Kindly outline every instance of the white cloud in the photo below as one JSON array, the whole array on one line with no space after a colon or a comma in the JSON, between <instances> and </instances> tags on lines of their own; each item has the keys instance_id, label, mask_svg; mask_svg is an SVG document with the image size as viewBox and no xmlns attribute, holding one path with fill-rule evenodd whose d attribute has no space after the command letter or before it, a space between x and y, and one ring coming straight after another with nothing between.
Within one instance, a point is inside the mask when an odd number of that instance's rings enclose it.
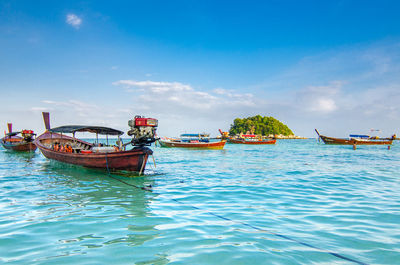
<instances>
[{"instance_id":1,"label":"white cloud","mask_svg":"<svg viewBox=\"0 0 400 265\"><path fill-rule=\"evenodd\" d=\"M32 107L31 110L35 112L38 112L49 111L49 108L45 107Z\"/></svg>"},{"instance_id":2,"label":"white cloud","mask_svg":"<svg viewBox=\"0 0 400 265\"><path fill-rule=\"evenodd\" d=\"M341 89L345 82L341 81L332 81L329 85L321 86L310 86L297 92L297 96L294 100L296 103L296 107L301 111L308 110L306 111L327 113L335 111L338 109L336 102L337 98L340 97L340 93Z\"/></svg>"},{"instance_id":3,"label":"white cloud","mask_svg":"<svg viewBox=\"0 0 400 265\"><path fill-rule=\"evenodd\" d=\"M80 116L84 116L86 111L87 112L93 110L97 110L100 108L94 104L90 104L77 100L71 99L69 100L63 101L43 100L41 102L47 105L47 107L34 107L33 110L39 110L42 108L49 108L48 106L52 106L52 108L64 109L68 109L69 111L84 112L79 114Z\"/></svg>"},{"instance_id":4,"label":"white cloud","mask_svg":"<svg viewBox=\"0 0 400 265\"><path fill-rule=\"evenodd\" d=\"M79 28L82 23L82 19L76 15L71 13L72 14L67 14L66 19L66 23L76 28L77 29Z\"/></svg>"},{"instance_id":5,"label":"white cloud","mask_svg":"<svg viewBox=\"0 0 400 265\"><path fill-rule=\"evenodd\" d=\"M210 133L217 132L217 128L224 128L229 125L233 118L237 115L244 115L264 105L260 104L260 100L255 98L251 93L235 93L235 91L227 90L221 88L213 91L207 91L196 89L190 85L177 82L171 82L124 80L120 80L113 83L116 86L120 86L133 95L132 100L132 114L138 111L151 112L151 116L162 118L168 125L169 129L166 133L178 130L178 134L181 130L203 131L211 127Z\"/></svg>"},{"instance_id":6,"label":"white cloud","mask_svg":"<svg viewBox=\"0 0 400 265\"><path fill-rule=\"evenodd\" d=\"M145 81L124 80L120 80L115 82L114 81L113 85L121 85L127 88L139 88L143 90L144 91L146 90L150 92L156 93L175 92L188 91L193 89L188 85L185 85L181 83L177 82L167 82Z\"/></svg>"},{"instance_id":7,"label":"white cloud","mask_svg":"<svg viewBox=\"0 0 400 265\"><path fill-rule=\"evenodd\" d=\"M337 108L336 104L334 100L329 98L318 98L311 107L310 110L315 111L331 112L336 110Z\"/></svg>"}]
</instances>

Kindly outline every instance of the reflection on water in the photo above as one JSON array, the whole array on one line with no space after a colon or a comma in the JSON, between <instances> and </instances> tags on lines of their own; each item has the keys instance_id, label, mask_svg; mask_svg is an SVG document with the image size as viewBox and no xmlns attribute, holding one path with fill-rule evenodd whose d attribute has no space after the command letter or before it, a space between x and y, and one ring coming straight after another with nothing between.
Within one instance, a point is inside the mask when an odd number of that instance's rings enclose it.
<instances>
[{"instance_id":1,"label":"reflection on water","mask_svg":"<svg viewBox=\"0 0 400 265\"><path fill-rule=\"evenodd\" d=\"M93 204L105 206L110 205L120 206L125 209L128 215L140 217L146 216L149 213L147 208L149 201L154 197L152 194L117 181L112 178L119 179L129 184L139 187L153 186L154 182L151 177L146 175L139 177L132 177L128 178L122 174L113 174L111 179L106 172L102 170L90 169L61 163L54 161L49 161L48 163L44 163L41 168L42 173L50 175L50 180L42 184L48 187L67 187L70 191L66 194L62 194L62 198L70 203L78 202L81 203L85 202L88 205ZM76 193L73 192L75 189Z\"/></svg>"},{"instance_id":2,"label":"reflection on water","mask_svg":"<svg viewBox=\"0 0 400 265\"><path fill-rule=\"evenodd\" d=\"M2 155L2 159L0 160L5 162L5 161L9 162L13 160L17 160L19 162L31 163L33 160L38 154L35 152L21 152L9 150L2 148L1 147L0 152Z\"/></svg>"}]
</instances>

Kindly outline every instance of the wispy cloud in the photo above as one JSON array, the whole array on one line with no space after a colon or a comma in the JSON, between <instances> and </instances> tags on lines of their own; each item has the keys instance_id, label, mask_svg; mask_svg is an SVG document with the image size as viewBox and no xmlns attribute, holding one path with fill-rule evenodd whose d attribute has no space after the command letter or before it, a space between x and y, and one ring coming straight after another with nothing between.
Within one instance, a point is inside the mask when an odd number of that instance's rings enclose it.
<instances>
[{"instance_id":1,"label":"wispy cloud","mask_svg":"<svg viewBox=\"0 0 400 265\"><path fill-rule=\"evenodd\" d=\"M31 108L32 111L39 113L43 111L50 111L54 114L59 117L57 120L69 121L70 123L74 123L78 122L88 124L92 124L95 122L103 124L104 120L103 116L107 111L99 106L95 104L88 103L73 99L64 101L44 100L41 101L41 106L35 106Z\"/></svg>"},{"instance_id":2,"label":"wispy cloud","mask_svg":"<svg viewBox=\"0 0 400 265\"><path fill-rule=\"evenodd\" d=\"M157 106L161 108L171 109L173 107L184 107L185 109L202 110L216 109L220 107L234 105L238 107L245 105L254 105L254 98L252 94L248 93L243 94L237 93L233 93L227 90L219 89L209 92L198 90L189 85L178 82L139 81L131 80L121 80L112 83L117 86L122 86L127 89L128 92L133 92L140 93L139 96L142 102L157 102Z\"/></svg>"},{"instance_id":3,"label":"wispy cloud","mask_svg":"<svg viewBox=\"0 0 400 265\"><path fill-rule=\"evenodd\" d=\"M66 19L66 23L72 26L77 29L79 29L79 27L80 27L82 23L82 19L75 14L69 13L71 14L67 14Z\"/></svg>"},{"instance_id":4,"label":"wispy cloud","mask_svg":"<svg viewBox=\"0 0 400 265\"><path fill-rule=\"evenodd\" d=\"M342 87L345 82L341 81L332 81L329 85L315 86L309 86L304 89L299 90L294 100L297 102L297 107L303 111L307 111L319 113L327 113L335 111L338 109L337 103L336 102L339 96Z\"/></svg>"},{"instance_id":5,"label":"wispy cloud","mask_svg":"<svg viewBox=\"0 0 400 265\"><path fill-rule=\"evenodd\" d=\"M33 107L30 109L34 112L39 112L48 111L51 109L47 107Z\"/></svg>"},{"instance_id":6,"label":"wispy cloud","mask_svg":"<svg viewBox=\"0 0 400 265\"><path fill-rule=\"evenodd\" d=\"M61 108L60 107L67 109L72 112L77 112L78 116L85 117L89 114L93 112L99 111L99 107L97 105L84 102L77 100L72 99L65 101L60 102L62 101L43 100L42 102L48 105L49 105Z\"/></svg>"},{"instance_id":7,"label":"wispy cloud","mask_svg":"<svg viewBox=\"0 0 400 265\"><path fill-rule=\"evenodd\" d=\"M153 93L178 92L193 90L189 85L185 85L181 83L177 82L168 82L146 81L124 80L120 80L112 83L114 84L112 85L121 85L126 88L138 88L144 91L146 90Z\"/></svg>"}]
</instances>

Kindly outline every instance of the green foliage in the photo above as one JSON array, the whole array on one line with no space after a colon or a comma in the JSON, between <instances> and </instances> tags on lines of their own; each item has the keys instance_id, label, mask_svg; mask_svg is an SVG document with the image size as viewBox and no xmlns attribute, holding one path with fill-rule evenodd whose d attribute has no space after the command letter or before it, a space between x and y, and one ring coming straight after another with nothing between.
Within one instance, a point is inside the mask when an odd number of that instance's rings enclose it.
<instances>
[{"instance_id":1,"label":"green foliage","mask_svg":"<svg viewBox=\"0 0 400 265\"><path fill-rule=\"evenodd\" d=\"M241 119L237 117L234 122L229 131L229 135L234 135L242 133L245 134L249 132L258 135L262 135L266 136L270 134L281 134L286 136L289 135L293 135L293 132L289 129L287 125L284 124L278 120L272 117L263 117L259 115L255 116Z\"/></svg>"}]
</instances>

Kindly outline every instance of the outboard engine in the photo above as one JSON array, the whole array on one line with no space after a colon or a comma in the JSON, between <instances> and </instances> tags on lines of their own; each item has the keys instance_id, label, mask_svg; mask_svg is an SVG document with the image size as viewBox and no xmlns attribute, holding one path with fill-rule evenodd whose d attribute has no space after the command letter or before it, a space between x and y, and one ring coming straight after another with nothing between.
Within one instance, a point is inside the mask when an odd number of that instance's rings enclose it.
<instances>
[{"instance_id":1,"label":"outboard engine","mask_svg":"<svg viewBox=\"0 0 400 265\"><path fill-rule=\"evenodd\" d=\"M149 145L157 140L156 137L156 131L158 124L158 120L156 119L151 118L147 118L140 116L135 116L135 118L131 120L128 121L128 125L129 125L131 129L127 132L128 135L133 137L132 141L130 142L134 145L142 146L146 145Z\"/></svg>"},{"instance_id":2,"label":"outboard engine","mask_svg":"<svg viewBox=\"0 0 400 265\"><path fill-rule=\"evenodd\" d=\"M37 135L31 130L22 130L21 132L21 136L23 137L26 142L32 142L33 140L34 135Z\"/></svg>"}]
</instances>

